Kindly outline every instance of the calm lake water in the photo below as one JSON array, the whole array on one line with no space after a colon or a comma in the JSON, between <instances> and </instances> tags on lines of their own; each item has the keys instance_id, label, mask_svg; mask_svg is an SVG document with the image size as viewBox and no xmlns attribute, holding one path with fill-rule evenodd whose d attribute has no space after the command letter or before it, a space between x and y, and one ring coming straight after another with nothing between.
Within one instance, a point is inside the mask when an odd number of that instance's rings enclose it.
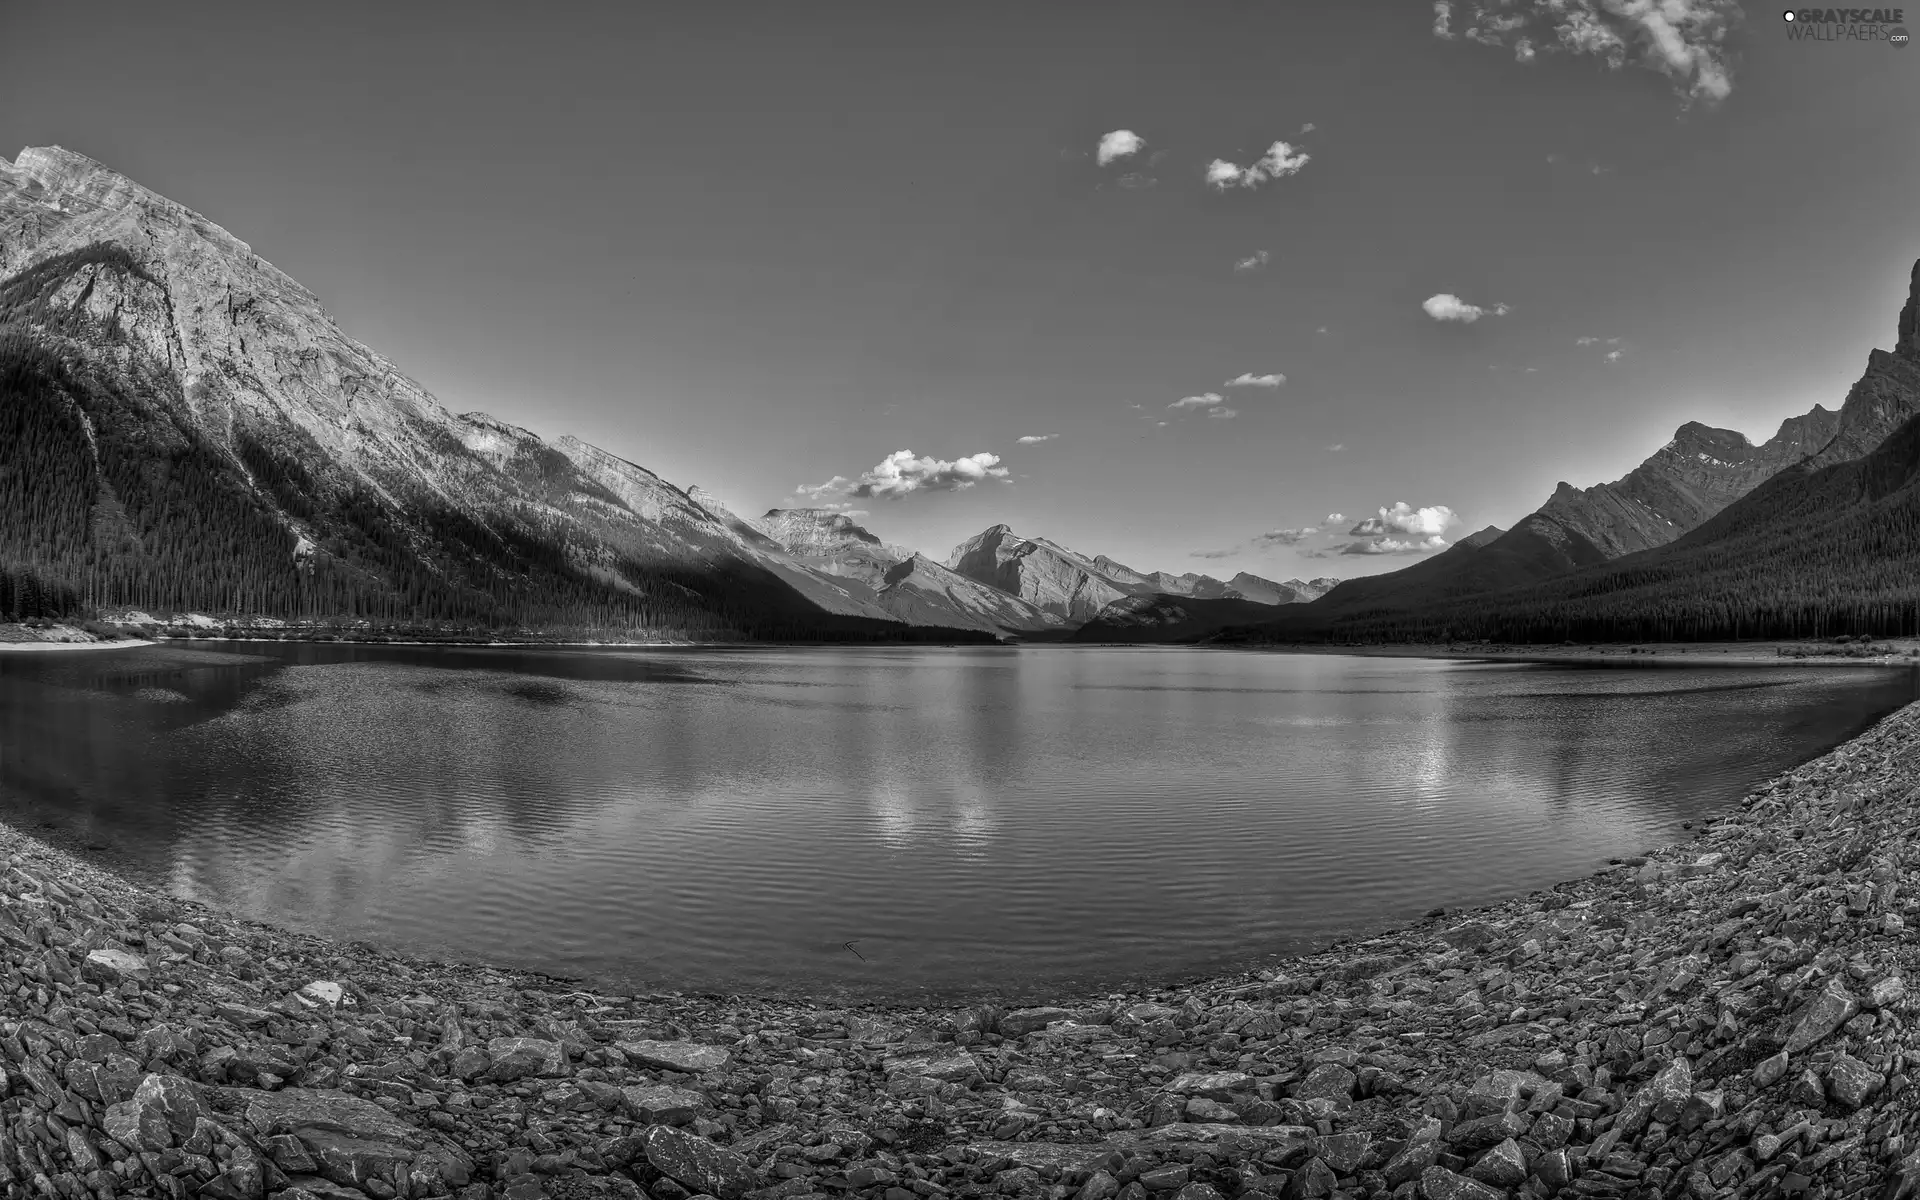
<instances>
[{"instance_id":1,"label":"calm lake water","mask_svg":"<svg viewBox=\"0 0 1920 1200\"><path fill-rule=\"evenodd\" d=\"M137 877L285 925L447 957L525 966L631 988L799 992L864 999L1031 998L1235 968L1450 905L1495 899L1561 880L1680 835L1680 828L1920 696L1916 671L1830 668L1603 669L1155 648L617 650L428 649L217 643L0 658L0 819L95 851Z\"/></svg>"}]
</instances>

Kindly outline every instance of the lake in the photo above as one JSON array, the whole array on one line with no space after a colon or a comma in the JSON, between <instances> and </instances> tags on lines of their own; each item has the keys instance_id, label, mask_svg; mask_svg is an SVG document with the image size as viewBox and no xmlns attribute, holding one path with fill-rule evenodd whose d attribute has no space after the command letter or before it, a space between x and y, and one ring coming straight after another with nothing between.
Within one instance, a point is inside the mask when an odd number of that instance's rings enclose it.
<instances>
[{"instance_id":1,"label":"lake","mask_svg":"<svg viewBox=\"0 0 1920 1200\"><path fill-rule=\"evenodd\" d=\"M1751 786L1831 747L1920 695L1920 673L1909 669L1714 667L1619 669L1149 647L626 649L441 648L203 642L77 654L0 655L0 817L174 892L283 925L442 957L522 966L628 989L781 993L875 1001L1030 1000L1236 969L1452 905L1489 901L1592 872L1606 862L1684 835L1680 826L1736 801Z\"/></svg>"}]
</instances>

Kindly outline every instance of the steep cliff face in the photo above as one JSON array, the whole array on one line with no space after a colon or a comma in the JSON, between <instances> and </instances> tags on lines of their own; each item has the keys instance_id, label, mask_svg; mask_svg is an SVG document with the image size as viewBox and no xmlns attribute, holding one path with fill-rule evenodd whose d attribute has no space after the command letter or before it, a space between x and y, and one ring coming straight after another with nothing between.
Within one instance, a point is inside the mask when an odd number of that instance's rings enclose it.
<instances>
[{"instance_id":1,"label":"steep cliff face","mask_svg":"<svg viewBox=\"0 0 1920 1200\"><path fill-rule=\"evenodd\" d=\"M0 329L13 371L9 416L71 447L31 469L61 477L62 503L106 506L134 537L82 538L46 569L83 573L104 599L145 586L144 603L422 618L617 623L642 633L649 624L716 633L837 615L896 624L872 600L806 571L769 540L749 538L652 473L569 437L556 444L480 413L454 415L383 356L344 333L311 293L211 221L74 152L31 147L0 167ZM39 535L0 516L0 556L17 555ZM207 496L198 532L182 498Z\"/></svg>"},{"instance_id":2,"label":"steep cliff face","mask_svg":"<svg viewBox=\"0 0 1920 1200\"><path fill-rule=\"evenodd\" d=\"M1115 601L1128 597L1172 596L1206 600L1248 600L1267 605L1294 603L1317 598L1339 581L1328 579L1280 584L1243 572L1227 583L1199 573L1140 572L1103 555L1088 558L1044 538L1024 538L1003 524L994 526L955 548L947 561L948 568L993 587L1019 596L1035 606L1077 624L1093 619Z\"/></svg>"},{"instance_id":3,"label":"steep cliff face","mask_svg":"<svg viewBox=\"0 0 1920 1200\"><path fill-rule=\"evenodd\" d=\"M1047 540L1022 538L1005 525L996 525L956 547L945 564L950 570L1018 597L1037 608L1076 624L1087 622L1109 604L1127 595L1153 595L1153 588L1140 577L1129 578L1108 573L1091 560Z\"/></svg>"},{"instance_id":4,"label":"steep cliff face","mask_svg":"<svg viewBox=\"0 0 1920 1200\"><path fill-rule=\"evenodd\" d=\"M801 563L816 572L871 589L876 605L896 619L912 624L974 629L1000 634L1032 634L1065 628L1066 620L1001 590L960 574L909 549L885 543L844 514L818 509L775 510L766 513L753 524Z\"/></svg>"}]
</instances>

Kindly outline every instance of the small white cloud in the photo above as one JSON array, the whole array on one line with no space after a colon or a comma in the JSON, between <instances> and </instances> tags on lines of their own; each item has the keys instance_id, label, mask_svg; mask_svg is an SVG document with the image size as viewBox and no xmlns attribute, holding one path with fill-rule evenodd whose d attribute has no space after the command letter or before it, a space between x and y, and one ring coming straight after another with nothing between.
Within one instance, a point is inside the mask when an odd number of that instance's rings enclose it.
<instances>
[{"instance_id":1,"label":"small white cloud","mask_svg":"<svg viewBox=\"0 0 1920 1200\"><path fill-rule=\"evenodd\" d=\"M861 499L897 499L918 491L954 491L967 489L986 479L1006 479L1011 472L1000 465L998 456L984 452L949 461L916 456L909 450L901 450L890 455L855 481L839 475L821 485L798 487L795 494L812 498L824 495L839 494Z\"/></svg>"},{"instance_id":2,"label":"small white cloud","mask_svg":"<svg viewBox=\"0 0 1920 1200\"><path fill-rule=\"evenodd\" d=\"M1274 141L1264 155L1248 166L1242 167L1228 160L1216 159L1209 163L1204 178L1208 185L1222 191L1234 186L1253 187L1271 180L1296 174L1311 161L1311 156L1284 141Z\"/></svg>"},{"instance_id":3,"label":"small white cloud","mask_svg":"<svg viewBox=\"0 0 1920 1200\"><path fill-rule=\"evenodd\" d=\"M1557 153L1549 153L1546 157L1546 162L1550 164L1556 164L1562 160L1562 156Z\"/></svg>"},{"instance_id":4,"label":"small white cloud","mask_svg":"<svg viewBox=\"0 0 1920 1200\"><path fill-rule=\"evenodd\" d=\"M1237 272L1246 272L1256 270L1266 265L1270 260L1270 253L1262 248L1251 255L1236 262L1233 269Z\"/></svg>"},{"instance_id":5,"label":"small white cloud","mask_svg":"<svg viewBox=\"0 0 1920 1200\"><path fill-rule=\"evenodd\" d=\"M1591 336L1581 336L1576 339L1575 345L1583 347L1594 345L1598 343L1601 339Z\"/></svg>"},{"instance_id":6,"label":"small white cloud","mask_svg":"<svg viewBox=\"0 0 1920 1200\"><path fill-rule=\"evenodd\" d=\"M1209 392L1185 397L1170 404L1166 407L1175 410L1187 410L1217 406L1224 403L1224 397L1217 393Z\"/></svg>"},{"instance_id":7,"label":"small white cloud","mask_svg":"<svg viewBox=\"0 0 1920 1200\"><path fill-rule=\"evenodd\" d=\"M1343 452L1346 448L1344 443L1335 443L1328 446L1327 449L1330 452Z\"/></svg>"},{"instance_id":8,"label":"small white cloud","mask_svg":"<svg viewBox=\"0 0 1920 1200\"><path fill-rule=\"evenodd\" d=\"M1624 352L1616 349L1608 352L1604 357L1604 361L1610 364L1620 360Z\"/></svg>"},{"instance_id":9,"label":"small white cloud","mask_svg":"<svg viewBox=\"0 0 1920 1200\"><path fill-rule=\"evenodd\" d=\"M1307 122L1302 125L1296 136L1302 136L1314 132L1317 127L1314 122Z\"/></svg>"},{"instance_id":10,"label":"small white cloud","mask_svg":"<svg viewBox=\"0 0 1920 1200\"><path fill-rule=\"evenodd\" d=\"M1473 323L1485 315L1504 315L1511 310L1507 304L1499 303L1485 307L1468 303L1454 294L1442 293L1431 297L1422 303L1422 308L1433 320Z\"/></svg>"},{"instance_id":11,"label":"small white cloud","mask_svg":"<svg viewBox=\"0 0 1920 1200\"><path fill-rule=\"evenodd\" d=\"M1105 133L1099 140L1096 155L1099 165L1107 165L1117 159L1131 156L1139 152L1145 145L1144 138L1130 130L1120 129Z\"/></svg>"},{"instance_id":12,"label":"small white cloud","mask_svg":"<svg viewBox=\"0 0 1920 1200\"><path fill-rule=\"evenodd\" d=\"M1325 335L1329 333L1329 328L1325 325L1316 328L1315 333L1321 335Z\"/></svg>"},{"instance_id":13,"label":"small white cloud","mask_svg":"<svg viewBox=\"0 0 1920 1200\"><path fill-rule=\"evenodd\" d=\"M1346 519L1343 513L1334 512L1327 515L1322 523L1324 526L1337 526L1345 522Z\"/></svg>"},{"instance_id":14,"label":"small white cloud","mask_svg":"<svg viewBox=\"0 0 1920 1200\"><path fill-rule=\"evenodd\" d=\"M1444 39L1450 40L1455 36L1451 31L1451 21L1452 13L1450 0L1435 0L1433 7L1434 15L1432 28L1434 36Z\"/></svg>"},{"instance_id":15,"label":"small white cloud","mask_svg":"<svg viewBox=\"0 0 1920 1200\"><path fill-rule=\"evenodd\" d=\"M1378 508L1376 516L1364 519L1349 531L1349 536L1370 536L1395 532L1429 537L1439 535L1458 521L1457 515L1448 507L1443 505L1415 508L1403 502L1396 502L1393 506Z\"/></svg>"},{"instance_id":16,"label":"small white cloud","mask_svg":"<svg viewBox=\"0 0 1920 1200\"><path fill-rule=\"evenodd\" d=\"M1286 382L1286 377L1282 374L1276 373L1256 375L1251 373L1245 373L1227 381L1225 387L1243 387L1247 386L1267 388L1277 388Z\"/></svg>"},{"instance_id":17,"label":"small white cloud","mask_svg":"<svg viewBox=\"0 0 1920 1200\"><path fill-rule=\"evenodd\" d=\"M1216 407L1208 410L1206 415L1212 419L1234 419L1238 414L1238 410L1228 407Z\"/></svg>"},{"instance_id":18,"label":"small white cloud","mask_svg":"<svg viewBox=\"0 0 1920 1200\"><path fill-rule=\"evenodd\" d=\"M1217 550L1204 550L1190 552L1190 557L1205 559L1221 559L1231 557L1241 552L1237 547Z\"/></svg>"},{"instance_id":19,"label":"small white cloud","mask_svg":"<svg viewBox=\"0 0 1920 1200\"><path fill-rule=\"evenodd\" d=\"M1060 436L1056 433L1051 433L1044 435L1032 435L1022 436L1017 439L1019 444L1035 444L1044 442L1055 439Z\"/></svg>"},{"instance_id":20,"label":"small white cloud","mask_svg":"<svg viewBox=\"0 0 1920 1200\"><path fill-rule=\"evenodd\" d=\"M1134 172L1123 175L1117 180L1117 185L1124 189L1133 190L1140 190L1157 186L1157 178L1141 173Z\"/></svg>"}]
</instances>

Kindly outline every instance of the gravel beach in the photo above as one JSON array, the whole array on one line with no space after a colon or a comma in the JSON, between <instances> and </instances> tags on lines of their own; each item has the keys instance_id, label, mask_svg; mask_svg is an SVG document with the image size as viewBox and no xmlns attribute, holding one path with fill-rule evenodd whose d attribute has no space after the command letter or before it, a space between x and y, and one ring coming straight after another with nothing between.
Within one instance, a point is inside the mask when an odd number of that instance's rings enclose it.
<instances>
[{"instance_id":1,"label":"gravel beach","mask_svg":"<svg viewBox=\"0 0 1920 1200\"><path fill-rule=\"evenodd\" d=\"M1054 1200L1294 1200L1307 1197L1898 1196L1920 1187L1920 1123L1910 1082L1920 1050L1906 1023L1920 895L1903 893L1904 872L1920 862L1920 704L1761 788L1688 841L1528 897L1332 947L1259 974L1023 1010L834 1008L756 998L606 994L526 973L415 960L261 926L143 889L26 836L0 827L0 939L7 946L0 992L0 1176L9 1197L334 1200L578 1198L884 1200L992 1196Z\"/></svg>"}]
</instances>

